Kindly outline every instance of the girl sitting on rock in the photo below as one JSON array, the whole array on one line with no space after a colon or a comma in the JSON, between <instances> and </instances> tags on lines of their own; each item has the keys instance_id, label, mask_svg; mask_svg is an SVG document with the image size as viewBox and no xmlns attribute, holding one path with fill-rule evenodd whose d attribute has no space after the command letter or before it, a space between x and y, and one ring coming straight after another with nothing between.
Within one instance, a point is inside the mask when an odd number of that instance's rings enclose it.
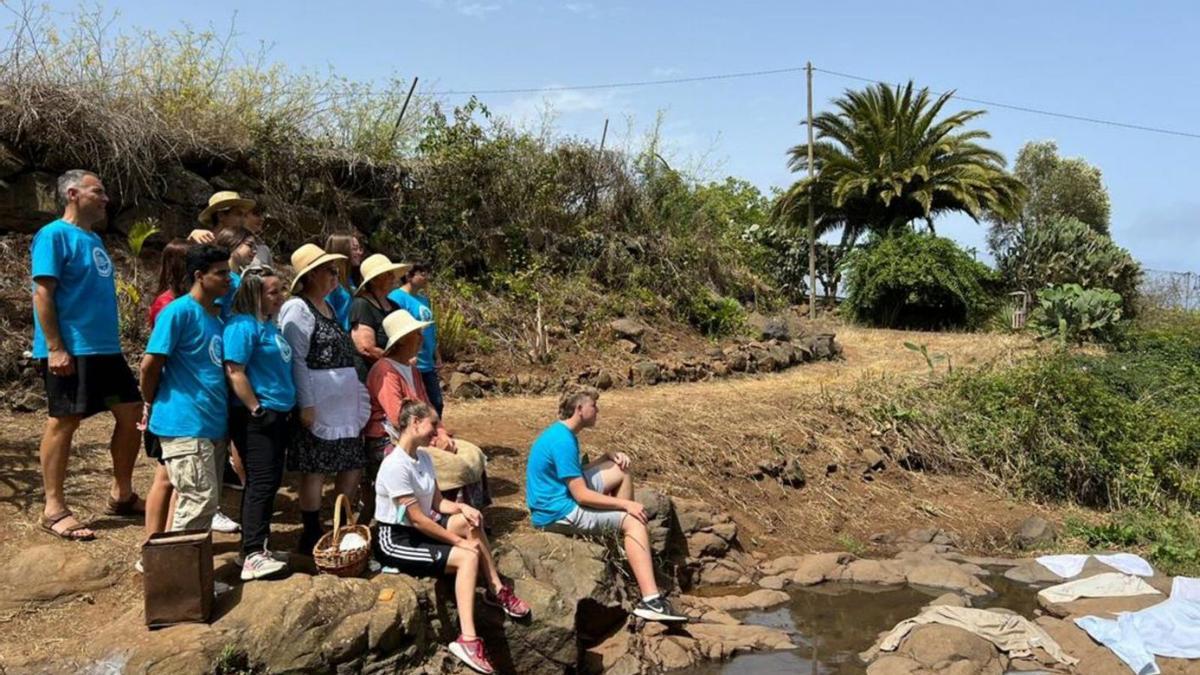
<instances>
[{"instance_id":1,"label":"girl sitting on rock","mask_svg":"<svg viewBox=\"0 0 1200 675\"><path fill-rule=\"evenodd\" d=\"M374 553L386 572L402 573L417 577L434 577L453 572L461 635L449 647L449 652L479 673L494 673L474 623L474 595L478 577L483 576L488 586L484 601L499 606L508 616L519 618L527 616L531 610L498 575L483 528L483 515L473 507L444 499L437 487L433 462L425 449L437 434L438 420L436 412L424 402L408 401L400 409L394 425L385 422L388 433L394 440L394 450L382 461L377 478L375 516L379 524Z\"/></svg>"}]
</instances>

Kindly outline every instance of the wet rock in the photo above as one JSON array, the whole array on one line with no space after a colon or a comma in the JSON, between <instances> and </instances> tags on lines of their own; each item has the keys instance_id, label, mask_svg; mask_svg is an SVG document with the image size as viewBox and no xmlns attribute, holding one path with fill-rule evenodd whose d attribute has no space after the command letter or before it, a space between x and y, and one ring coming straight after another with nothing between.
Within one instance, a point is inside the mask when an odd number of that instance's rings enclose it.
<instances>
[{"instance_id":1,"label":"wet rock","mask_svg":"<svg viewBox=\"0 0 1200 675\"><path fill-rule=\"evenodd\" d=\"M895 585L904 583L906 579L905 569L901 564L887 560L881 560L862 559L849 562L837 575L836 580L846 582L879 585Z\"/></svg>"},{"instance_id":2,"label":"wet rock","mask_svg":"<svg viewBox=\"0 0 1200 675\"><path fill-rule=\"evenodd\" d=\"M0 567L0 610L13 609L30 603L51 604L66 601L86 593L109 587L116 583L117 577L107 562L93 558L82 544L63 543L38 545L23 549Z\"/></svg>"},{"instance_id":3,"label":"wet rock","mask_svg":"<svg viewBox=\"0 0 1200 675\"><path fill-rule=\"evenodd\" d=\"M736 595L709 597L680 596L681 603L685 603L689 606L707 609L714 609L729 612L751 610L765 610L790 601L790 596L785 592L766 589L759 589L744 595Z\"/></svg>"},{"instance_id":4,"label":"wet rock","mask_svg":"<svg viewBox=\"0 0 1200 675\"><path fill-rule=\"evenodd\" d=\"M1016 548L1024 550L1042 548L1052 545L1057 541L1058 529L1053 523L1039 516L1030 516L1021 523L1013 538L1013 544Z\"/></svg>"},{"instance_id":5,"label":"wet rock","mask_svg":"<svg viewBox=\"0 0 1200 675\"><path fill-rule=\"evenodd\" d=\"M970 601L961 595L954 593L944 593L933 600L926 606L947 606L963 608L972 606Z\"/></svg>"},{"instance_id":6,"label":"wet rock","mask_svg":"<svg viewBox=\"0 0 1200 675\"><path fill-rule=\"evenodd\" d=\"M790 577L781 575L775 575L771 576L767 576L759 579L758 584L760 587L770 590L783 590L791 581Z\"/></svg>"},{"instance_id":7,"label":"wet rock","mask_svg":"<svg viewBox=\"0 0 1200 675\"><path fill-rule=\"evenodd\" d=\"M978 597L992 594L992 589L983 583L977 578L953 563L945 562L928 562L923 564L918 564L906 572L906 580L910 584L932 588L947 589L973 597Z\"/></svg>"},{"instance_id":8,"label":"wet rock","mask_svg":"<svg viewBox=\"0 0 1200 675\"><path fill-rule=\"evenodd\" d=\"M813 585L839 577L842 568L856 559L852 554L840 552L794 556L786 556L761 564L760 569L765 575L777 575L789 579L791 583L804 586Z\"/></svg>"},{"instance_id":9,"label":"wet rock","mask_svg":"<svg viewBox=\"0 0 1200 675\"><path fill-rule=\"evenodd\" d=\"M1009 660L994 647L990 642L963 629L937 624L917 626L903 641L897 651L898 655L905 656L937 673L976 673L980 675L1003 675Z\"/></svg>"}]
</instances>

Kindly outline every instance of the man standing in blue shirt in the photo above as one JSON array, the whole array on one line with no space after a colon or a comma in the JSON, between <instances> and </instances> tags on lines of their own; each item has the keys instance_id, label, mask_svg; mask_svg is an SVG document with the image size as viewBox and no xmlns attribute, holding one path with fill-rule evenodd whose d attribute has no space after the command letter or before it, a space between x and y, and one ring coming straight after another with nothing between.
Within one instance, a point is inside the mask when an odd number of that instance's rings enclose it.
<instances>
[{"instance_id":1,"label":"man standing in blue shirt","mask_svg":"<svg viewBox=\"0 0 1200 675\"><path fill-rule=\"evenodd\" d=\"M209 245L198 245L188 250L186 258L187 272L193 283L189 293L171 302L158 316L141 364L141 386L146 398L144 417L150 431L160 439L163 459L177 498L172 531L210 528L219 504L222 468L225 463L228 408L227 387L224 375L223 328L215 301L226 293L230 284L228 251Z\"/></svg>"},{"instance_id":2,"label":"man standing in blue shirt","mask_svg":"<svg viewBox=\"0 0 1200 675\"><path fill-rule=\"evenodd\" d=\"M533 443L527 464L526 499L534 526L567 535L595 535L620 531L623 535L624 549L642 597L632 612L643 619L662 622L685 622L688 618L674 611L659 591L654 575L645 507L635 500L629 457L623 452L607 453L595 461L582 465L577 434L596 425L599 392L589 386L567 391L559 401L559 420L547 428Z\"/></svg>"},{"instance_id":3,"label":"man standing in blue shirt","mask_svg":"<svg viewBox=\"0 0 1200 675\"><path fill-rule=\"evenodd\" d=\"M427 288L431 275L431 267L426 263L414 263L406 276L404 284L390 293L387 297L418 320L431 322L422 332L422 344L417 356L417 369L420 373L430 402L441 418L443 414L444 400L438 372L440 361L437 352L437 329L427 292Z\"/></svg>"},{"instance_id":4,"label":"man standing in blue shirt","mask_svg":"<svg viewBox=\"0 0 1200 675\"><path fill-rule=\"evenodd\" d=\"M57 179L58 196L65 204L62 218L44 226L36 234L31 245L34 327L33 354L44 377L49 413L39 451L46 499L41 526L44 530L68 540L93 540L96 534L73 516L64 499L64 483L73 435L84 418L109 409L116 420L110 448L113 461L113 484L110 489L108 514L122 516L143 516L144 504L132 489L132 474L141 440L137 427L141 399L137 384L121 352L114 267L100 237L90 230L105 219L108 197L98 175L84 170L70 170Z\"/></svg>"}]
</instances>

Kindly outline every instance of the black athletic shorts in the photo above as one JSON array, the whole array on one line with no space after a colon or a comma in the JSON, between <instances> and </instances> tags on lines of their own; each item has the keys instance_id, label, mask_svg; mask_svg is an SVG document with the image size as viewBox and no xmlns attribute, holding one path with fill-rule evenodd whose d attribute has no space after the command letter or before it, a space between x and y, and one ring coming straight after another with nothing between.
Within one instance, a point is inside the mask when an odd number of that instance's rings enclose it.
<instances>
[{"instance_id":1,"label":"black athletic shorts","mask_svg":"<svg viewBox=\"0 0 1200 675\"><path fill-rule=\"evenodd\" d=\"M146 457L157 460L158 464L166 464L162 457L162 447L158 436L148 429L143 432L143 439Z\"/></svg>"},{"instance_id":2,"label":"black athletic shorts","mask_svg":"<svg viewBox=\"0 0 1200 675\"><path fill-rule=\"evenodd\" d=\"M51 373L46 359L39 359L37 365L43 375L50 417L89 416L106 411L119 404L142 402L137 383L123 356L119 354L80 356L75 357L75 372L68 376L61 376Z\"/></svg>"},{"instance_id":3,"label":"black athletic shorts","mask_svg":"<svg viewBox=\"0 0 1200 675\"><path fill-rule=\"evenodd\" d=\"M375 540L375 552L377 560L384 566L396 568L402 573L415 577L437 577L445 574L449 555L453 546L427 536L410 526L380 523Z\"/></svg>"}]
</instances>

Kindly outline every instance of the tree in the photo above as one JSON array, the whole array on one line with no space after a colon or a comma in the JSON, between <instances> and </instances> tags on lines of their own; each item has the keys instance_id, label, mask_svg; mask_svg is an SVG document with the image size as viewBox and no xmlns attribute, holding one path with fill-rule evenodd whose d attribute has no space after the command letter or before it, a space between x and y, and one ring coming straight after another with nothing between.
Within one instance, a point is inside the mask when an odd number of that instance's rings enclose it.
<instances>
[{"instance_id":1,"label":"tree","mask_svg":"<svg viewBox=\"0 0 1200 675\"><path fill-rule=\"evenodd\" d=\"M1003 155L978 143L991 137L986 131L965 128L985 111L968 110L942 115L952 92L934 98L927 88L916 89L911 81L905 86L874 85L858 91L848 91L834 102L835 111L820 113L813 122L816 139L813 148L816 176L811 192L818 236L842 228L839 259L866 231L886 236L907 230L914 221L922 221L931 232L935 218L948 212L964 212L977 221L986 217L1016 219L1026 193L1022 184L1006 171ZM808 177L797 182L776 201L771 214L775 221L786 221L798 228L805 223L810 192ZM794 173L808 170L808 144L791 148L789 166Z\"/></svg>"},{"instance_id":2,"label":"tree","mask_svg":"<svg viewBox=\"0 0 1200 675\"><path fill-rule=\"evenodd\" d=\"M1101 235L1109 235L1110 223L1110 199L1102 180L1101 171L1081 158L1064 158L1059 155L1057 144L1053 141L1028 142L1019 152L1014 167L1014 175L1027 187L1028 195L1017 219L994 218L988 236L988 243L993 255L999 258L1014 244L1019 234L1028 234L1027 229L1064 219L1073 219L1083 222Z\"/></svg>"}]
</instances>

